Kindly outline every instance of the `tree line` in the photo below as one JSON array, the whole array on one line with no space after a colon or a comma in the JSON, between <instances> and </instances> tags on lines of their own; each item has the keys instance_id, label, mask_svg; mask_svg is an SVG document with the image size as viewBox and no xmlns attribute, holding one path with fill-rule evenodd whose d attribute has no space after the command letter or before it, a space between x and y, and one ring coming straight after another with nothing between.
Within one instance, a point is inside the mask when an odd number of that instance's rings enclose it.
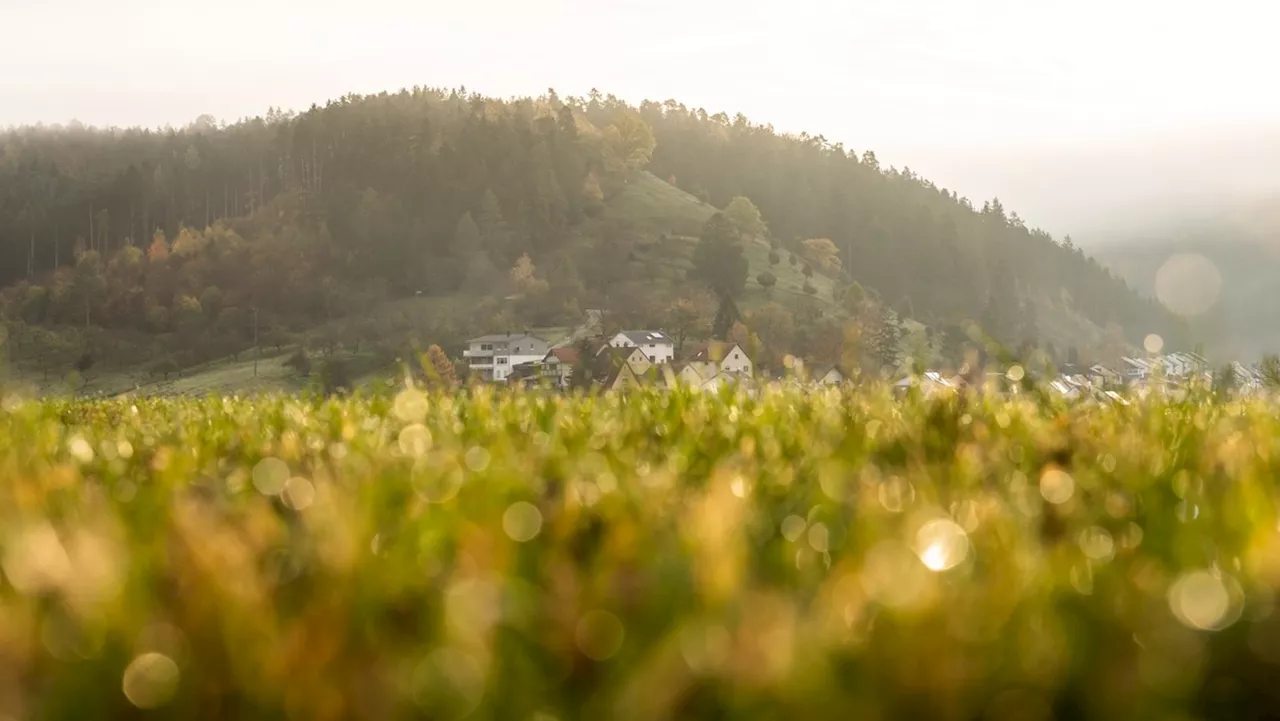
<instances>
[{"instance_id":1,"label":"tree line","mask_svg":"<svg viewBox=\"0 0 1280 721\"><path fill-rule=\"evenodd\" d=\"M449 89L410 88L396 93L345 97L300 113L272 112L227 125L204 116L187 127L161 130L31 126L0 133L0 284L7 285L4 312L26 322L95 325L161 334L192 344L216 331L243 340L251 313L262 312L272 325L313 323L360 312L390 297L521 292L530 316L509 322L566 322L607 296L625 262L627 227L597 219L604 205L642 168L726 211L704 227L686 289L664 301L660 322L669 322L697 285L728 299L742 292L747 268L737 244L752 236L772 240L777 258L789 250L804 256L807 270L838 278L841 294L855 284L876 294L877 306L941 330L977 320L990 336L1010 345L1036 338L1036 302L1066 305L1098 325L1118 324L1132 340L1156 331L1172 346L1185 342L1185 324L1071 246L1025 224L994 199L978 207L905 169L883 168L872 151L858 154L820 136L781 134L766 126L669 102L630 106L609 95L561 98L555 93L503 101ZM755 279L769 289L771 271Z\"/></svg>"}]
</instances>

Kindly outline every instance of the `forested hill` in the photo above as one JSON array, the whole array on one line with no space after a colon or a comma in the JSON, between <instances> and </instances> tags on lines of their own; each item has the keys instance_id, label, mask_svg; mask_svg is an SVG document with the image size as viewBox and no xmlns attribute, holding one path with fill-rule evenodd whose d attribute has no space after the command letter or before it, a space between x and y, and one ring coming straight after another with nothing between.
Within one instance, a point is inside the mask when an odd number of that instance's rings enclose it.
<instances>
[{"instance_id":1,"label":"forested hill","mask_svg":"<svg viewBox=\"0 0 1280 721\"><path fill-rule=\"evenodd\" d=\"M853 280L878 293L885 303L935 326L977 319L991 335L1011 345L1032 339L1043 313L1075 314L1099 328L1118 323L1132 342L1153 331L1175 344L1185 341L1182 323L1073 248L1029 227L994 200L978 208L906 170L884 169L871 152L859 154L818 137L783 135L740 116L713 115L668 101L632 107L608 97L494 100L455 91L417 89L370 96L350 96L298 114L272 113L224 127L205 116L183 130L103 130L80 127L20 128L0 135L0 284L27 283L9 296L9 309L29 322L88 323L174 333L197 315L211 323L217 309L257 308L285 317L331 318L398 295L510 294L512 282L551 297L537 313L571 315L576 308L609 307L618 265L627 262L637 228L602 211L643 170L720 208L739 195L753 200L768 225L750 231L817 264L824 258L804 255L806 239L830 238L838 255L817 269L839 293Z\"/></svg>"}]
</instances>

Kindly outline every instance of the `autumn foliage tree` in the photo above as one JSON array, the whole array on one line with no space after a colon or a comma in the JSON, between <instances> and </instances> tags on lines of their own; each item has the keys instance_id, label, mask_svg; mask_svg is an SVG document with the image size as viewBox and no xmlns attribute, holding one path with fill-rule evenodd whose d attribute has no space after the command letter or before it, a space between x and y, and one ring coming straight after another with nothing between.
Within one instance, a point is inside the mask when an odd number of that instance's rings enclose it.
<instances>
[{"instance_id":1,"label":"autumn foliage tree","mask_svg":"<svg viewBox=\"0 0 1280 721\"><path fill-rule=\"evenodd\" d=\"M455 369L452 362L442 348L438 345L432 344L421 358L421 365L428 385L432 387L449 388L457 384Z\"/></svg>"}]
</instances>

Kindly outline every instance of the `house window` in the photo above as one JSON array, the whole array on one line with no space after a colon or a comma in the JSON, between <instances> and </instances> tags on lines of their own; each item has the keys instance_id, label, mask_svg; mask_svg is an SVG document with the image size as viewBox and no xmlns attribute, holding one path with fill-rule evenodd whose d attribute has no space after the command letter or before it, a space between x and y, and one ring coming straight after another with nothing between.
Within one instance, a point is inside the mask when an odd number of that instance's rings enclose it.
<instances>
[{"instance_id":1,"label":"house window","mask_svg":"<svg viewBox=\"0 0 1280 721\"><path fill-rule=\"evenodd\" d=\"M739 354L735 352L733 358L735 360L739 360Z\"/></svg>"},{"instance_id":2,"label":"house window","mask_svg":"<svg viewBox=\"0 0 1280 721\"><path fill-rule=\"evenodd\" d=\"M481 350L484 351L490 351L494 348L492 344L482 344L481 346Z\"/></svg>"},{"instance_id":3,"label":"house window","mask_svg":"<svg viewBox=\"0 0 1280 721\"><path fill-rule=\"evenodd\" d=\"M504 357L499 357L494 361L499 365L508 365L508 358Z\"/></svg>"},{"instance_id":4,"label":"house window","mask_svg":"<svg viewBox=\"0 0 1280 721\"><path fill-rule=\"evenodd\" d=\"M652 355L654 356L649 356L649 360L652 362L656 363L657 359L656 355Z\"/></svg>"},{"instance_id":5,"label":"house window","mask_svg":"<svg viewBox=\"0 0 1280 721\"><path fill-rule=\"evenodd\" d=\"M651 343L647 346L650 348L655 348L655 344Z\"/></svg>"}]
</instances>

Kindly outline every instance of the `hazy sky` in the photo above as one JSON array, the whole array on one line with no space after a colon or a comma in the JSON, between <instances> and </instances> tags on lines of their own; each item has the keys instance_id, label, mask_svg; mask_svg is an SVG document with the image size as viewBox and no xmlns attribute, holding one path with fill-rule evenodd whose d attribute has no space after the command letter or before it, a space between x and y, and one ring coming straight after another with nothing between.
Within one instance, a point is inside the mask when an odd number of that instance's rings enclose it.
<instances>
[{"instance_id":1,"label":"hazy sky","mask_svg":"<svg viewBox=\"0 0 1280 721\"><path fill-rule=\"evenodd\" d=\"M8 30L0 47L0 125L79 120L96 125L183 124L204 112L230 121L273 105L297 109L349 92L370 92L417 84L466 88L498 96L537 94L552 86L563 95L586 93L592 86L630 100L672 98L711 110L739 111L784 130L818 132L860 151L873 147L885 163L915 167L978 198L1006 180L968 177L963 168L988 151L1013 159L1024 148L1063 150L1101 144L1117 145L1192 128L1280 126L1280 42L1275 41L1280 5L1269 0L1200 2L1169 0L832 0L519 0L454 2L387 0L284 2L277 0L111 0L0 0L0 14Z\"/></svg>"}]
</instances>

